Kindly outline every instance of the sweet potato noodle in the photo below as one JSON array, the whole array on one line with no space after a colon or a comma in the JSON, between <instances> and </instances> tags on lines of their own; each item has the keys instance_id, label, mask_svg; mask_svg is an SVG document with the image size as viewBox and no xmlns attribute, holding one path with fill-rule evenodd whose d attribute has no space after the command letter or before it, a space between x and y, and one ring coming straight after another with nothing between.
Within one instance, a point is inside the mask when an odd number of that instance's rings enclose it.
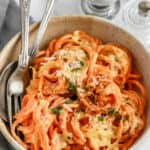
<instances>
[{"instance_id":1,"label":"sweet potato noodle","mask_svg":"<svg viewBox=\"0 0 150 150\"><path fill-rule=\"evenodd\" d=\"M142 76L133 68L131 55L127 49L117 43L108 43L104 44L98 39L89 35L82 31L75 31L72 33L66 34L56 39L52 40L46 50L39 51L34 61L32 68L32 78L24 96L22 102L21 110L14 117L14 121L11 130L13 137L22 145L27 149L32 150L127 150L139 136L145 125L145 117L144 112L146 95L145 90L140 80Z\"/></svg>"}]
</instances>

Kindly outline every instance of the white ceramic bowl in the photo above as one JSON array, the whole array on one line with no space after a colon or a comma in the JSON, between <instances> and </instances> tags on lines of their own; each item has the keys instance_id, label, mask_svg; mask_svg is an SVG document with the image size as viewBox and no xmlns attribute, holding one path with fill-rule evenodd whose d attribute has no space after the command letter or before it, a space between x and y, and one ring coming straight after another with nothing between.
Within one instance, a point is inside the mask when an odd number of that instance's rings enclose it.
<instances>
[{"instance_id":1,"label":"white ceramic bowl","mask_svg":"<svg viewBox=\"0 0 150 150\"><path fill-rule=\"evenodd\" d=\"M138 40L129 33L119 27L116 26L109 22L102 19L100 19L88 16L65 16L63 17L58 17L54 18L50 21L46 32L41 43L40 47L42 48L46 46L50 40L54 38L69 32L71 32L75 30L82 30L101 39L105 42L107 42L112 41L117 42L125 46L130 49L134 59L135 65L143 76L144 83L146 87L148 95L147 108L147 122L146 127L143 133L131 148L131 150L144 150L149 149L150 145L150 108L150 54ZM20 35L19 33L14 37L12 38L4 48L1 53L0 56L1 63L0 64L0 73L4 67L12 60L16 58L17 55L20 48ZM14 147L19 150L23 149L11 136L8 131L3 121L0 118L0 130L1 132L10 144ZM33 39L38 28L38 24L35 24L31 26L30 39L30 43L32 43ZM0 101L4 101L1 97Z\"/></svg>"}]
</instances>

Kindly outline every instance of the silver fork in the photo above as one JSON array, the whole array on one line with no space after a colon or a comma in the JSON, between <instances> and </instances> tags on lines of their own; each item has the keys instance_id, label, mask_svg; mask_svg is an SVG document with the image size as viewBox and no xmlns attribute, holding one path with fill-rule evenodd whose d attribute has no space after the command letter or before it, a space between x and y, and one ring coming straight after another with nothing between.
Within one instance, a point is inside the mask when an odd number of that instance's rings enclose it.
<instances>
[{"instance_id":1,"label":"silver fork","mask_svg":"<svg viewBox=\"0 0 150 150\"><path fill-rule=\"evenodd\" d=\"M7 100L7 111L9 124L11 125L12 121L12 117L20 108L21 98L24 92L25 81L28 81L28 77L24 76L24 72L27 72L28 67L24 70L19 70L19 72L18 76L21 76L21 79L20 77L16 77L19 78L20 85L23 85L17 91L13 86L14 82L13 84L14 79L12 79L10 83L8 81L7 85L6 102ZM57 0L48 0L45 11L44 12L43 16L38 32L31 48L30 50L29 48L29 54L33 59L38 50L39 45L46 29L47 27L49 18L51 15L52 10L54 3ZM14 66L16 62L15 61L10 64L10 68L7 69L9 69ZM18 87L17 83L15 87ZM13 101L14 103L14 104L12 103ZM10 79L7 80L9 81ZM13 105L15 106L12 106Z\"/></svg>"},{"instance_id":2,"label":"silver fork","mask_svg":"<svg viewBox=\"0 0 150 150\"><path fill-rule=\"evenodd\" d=\"M24 88L28 81L29 75L28 67L29 61L28 49L29 33L29 14L30 4L30 0L20 0L21 12L22 31L22 45L20 53L18 60L18 64L16 69L14 71L10 76L8 80L7 87L7 101L8 117L9 123L11 126L12 122L12 115L16 113L19 109L19 102L21 99L24 89Z\"/></svg>"}]
</instances>

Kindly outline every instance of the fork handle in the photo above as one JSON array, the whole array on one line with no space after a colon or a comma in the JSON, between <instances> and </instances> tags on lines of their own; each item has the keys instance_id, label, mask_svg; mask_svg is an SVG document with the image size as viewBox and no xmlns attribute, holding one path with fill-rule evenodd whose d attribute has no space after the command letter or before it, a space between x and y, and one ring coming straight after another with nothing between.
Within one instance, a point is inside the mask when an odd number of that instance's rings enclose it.
<instances>
[{"instance_id":1,"label":"fork handle","mask_svg":"<svg viewBox=\"0 0 150 150\"><path fill-rule=\"evenodd\" d=\"M33 58L37 52L39 47L39 45L42 39L48 24L49 17L51 16L51 13L53 9L52 10L55 1L57 0L48 0L47 5L46 3L46 8L44 12L40 26L37 34L35 39L33 43L33 46L31 47L30 56Z\"/></svg>"},{"instance_id":2,"label":"fork handle","mask_svg":"<svg viewBox=\"0 0 150 150\"><path fill-rule=\"evenodd\" d=\"M22 45L19 57L19 61L18 66L21 67L26 67L28 65L29 61L28 47L29 43L28 45L29 41L29 13L31 0L20 0L21 11L21 15L22 29Z\"/></svg>"}]
</instances>

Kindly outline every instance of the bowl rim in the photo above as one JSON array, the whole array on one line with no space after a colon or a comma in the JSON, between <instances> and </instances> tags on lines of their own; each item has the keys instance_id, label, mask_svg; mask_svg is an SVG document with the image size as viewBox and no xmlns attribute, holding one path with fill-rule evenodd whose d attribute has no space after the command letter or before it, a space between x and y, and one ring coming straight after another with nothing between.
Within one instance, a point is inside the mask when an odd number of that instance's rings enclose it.
<instances>
[{"instance_id":1,"label":"bowl rim","mask_svg":"<svg viewBox=\"0 0 150 150\"><path fill-rule=\"evenodd\" d=\"M128 30L123 27L119 26L121 25L116 24L110 20L103 18L91 15L66 15L64 16L53 16L50 20L49 18L49 22L56 22L62 20L66 19L65 18L69 19L67 18L71 19L74 18L87 19L88 19L100 22L106 23L110 25L114 28L118 28L118 29L123 31L123 32L127 34L131 37L139 44L140 44L145 51L149 51L146 49L148 49L140 40L137 36L132 33L128 31ZM13 35L9 41L8 39L8 41L2 49L1 48L0 54L1 56L1 54L13 40L13 39L18 38L19 38L19 37L21 34L20 30L19 32L17 32L14 36ZM39 22L36 22L30 25L30 33L37 29L37 28L39 25L41 21L37 21Z\"/></svg>"}]
</instances>

